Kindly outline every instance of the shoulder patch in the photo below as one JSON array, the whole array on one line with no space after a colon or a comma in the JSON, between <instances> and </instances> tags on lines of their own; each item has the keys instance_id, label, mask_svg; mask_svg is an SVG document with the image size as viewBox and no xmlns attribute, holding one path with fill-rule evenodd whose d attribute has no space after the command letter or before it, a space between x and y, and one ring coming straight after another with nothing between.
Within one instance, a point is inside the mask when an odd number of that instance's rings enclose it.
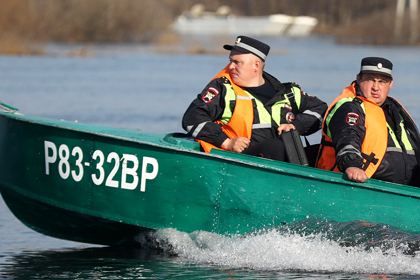
<instances>
[{"instance_id":1,"label":"shoulder patch","mask_svg":"<svg viewBox=\"0 0 420 280\"><path fill-rule=\"evenodd\" d=\"M219 94L219 91L215 88L213 87L209 87L205 93L203 94L202 99L205 103L209 103L213 101L215 97Z\"/></svg>"},{"instance_id":2,"label":"shoulder patch","mask_svg":"<svg viewBox=\"0 0 420 280\"><path fill-rule=\"evenodd\" d=\"M352 126L357 124L359 121L359 116L358 114L353 112L349 112L347 115L346 120L347 123Z\"/></svg>"},{"instance_id":3,"label":"shoulder patch","mask_svg":"<svg viewBox=\"0 0 420 280\"><path fill-rule=\"evenodd\" d=\"M295 82L291 82L291 84L294 88L295 87L301 88L300 85Z\"/></svg>"},{"instance_id":4,"label":"shoulder patch","mask_svg":"<svg viewBox=\"0 0 420 280\"><path fill-rule=\"evenodd\" d=\"M228 78L223 76L223 77L218 78L220 79L222 83L226 83L230 84L230 82Z\"/></svg>"}]
</instances>

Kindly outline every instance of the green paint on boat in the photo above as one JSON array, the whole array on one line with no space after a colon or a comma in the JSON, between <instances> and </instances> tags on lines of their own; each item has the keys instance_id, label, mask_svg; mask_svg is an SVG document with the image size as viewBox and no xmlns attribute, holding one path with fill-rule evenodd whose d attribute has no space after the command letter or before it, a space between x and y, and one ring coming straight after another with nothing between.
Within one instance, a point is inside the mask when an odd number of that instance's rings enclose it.
<instances>
[{"instance_id":1,"label":"green paint on boat","mask_svg":"<svg viewBox=\"0 0 420 280\"><path fill-rule=\"evenodd\" d=\"M226 235L239 234L311 218L334 220L340 222L364 220L374 223L383 223L420 234L420 192L417 188L369 179L364 185L348 181L341 174L293 164L254 157L225 151L214 150L209 154L201 153L199 144L183 134L177 133L165 135L142 132L138 130L113 128L18 115L12 111L0 112L0 190L6 203L15 216L30 228L53 237L95 244L116 245L130 242L152 230L170 228L188 232L200 230Z\"/></svg>"}]
</instances>

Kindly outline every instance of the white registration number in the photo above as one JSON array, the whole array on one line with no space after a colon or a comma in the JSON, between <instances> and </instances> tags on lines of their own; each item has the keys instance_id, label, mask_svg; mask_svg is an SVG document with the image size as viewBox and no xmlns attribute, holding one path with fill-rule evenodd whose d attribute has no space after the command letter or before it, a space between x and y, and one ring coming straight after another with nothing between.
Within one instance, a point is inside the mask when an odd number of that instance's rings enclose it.
<instances>
[{"instance_id":1,"label":"white registration number","mask_svg":"<svg viewBox=\"0 0 420 280\"><path fill-rule=\"evenodd\" d=\"M63 143L57 148L55 143L48 141L44 141L45 167L46 176L53 172L50 167L58 161L58 172L61 178L66 180L70 178L77 182L81 181L85 175L84 166L88 167L93 163L96 173L90 175L91 179L95 185L101 185L105 182L105 186L130 190L136 189L140 182L140 191L145 192L146 188L146 180L151 180L155 179L158 173L158 162L155 158L143 156L142 158L141 171L140 180L138 175L139 161L136 155L128 154L124 154L120 157L117 153L113 152L109 153L106 157L106 162L114 165L108 175L105 172L104 166L105 160L105 154L100 150L95 150L92 155L91 159L85 161L83 157L84 154L81 148L77 146L72 149L71 154L69 147ZM152 172L147 172L148 164L153 167ZM116 175L121 168L121 177L116 179ZM75 163L71 166L70 161Z\"/></svg>"}]
</instances>

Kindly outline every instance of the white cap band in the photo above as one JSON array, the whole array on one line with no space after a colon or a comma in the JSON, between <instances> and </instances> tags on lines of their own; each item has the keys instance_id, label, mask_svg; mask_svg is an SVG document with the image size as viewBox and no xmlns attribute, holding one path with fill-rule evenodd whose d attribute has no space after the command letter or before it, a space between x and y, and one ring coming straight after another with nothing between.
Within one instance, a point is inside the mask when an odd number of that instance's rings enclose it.
<instances>
[{"instance_id":1,"label":"white cap band","mask_svg":"<svg viewBox=\"0 0 420 280\"><path fill-rule=\"evenodd\" d=\"M371 71L381 73L379 72L385 73L389 75L392 75L392 70L391 70L387 68L382 67L380 68L376 66L362 66L361 69L361 71Z\"/></svg>"},{"instance_id":2,"label":"white cap band","mask_svg":"<svg viewBox=\"0 0 420 280\"><path fill-rule=\"evenodd\" d=\"M263 53L257 49L253 47L248 45L241 42L237 43L234 45L237 46L247 50L263 59L265 62L265 60L267 56Z\"/></svg>"}]
</instances>

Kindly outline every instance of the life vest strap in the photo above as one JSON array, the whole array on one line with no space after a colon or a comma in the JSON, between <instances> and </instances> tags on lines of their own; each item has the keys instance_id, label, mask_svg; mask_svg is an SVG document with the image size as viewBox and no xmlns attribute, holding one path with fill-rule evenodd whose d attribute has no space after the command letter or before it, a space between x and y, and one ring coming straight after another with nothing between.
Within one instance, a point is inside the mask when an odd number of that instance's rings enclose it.
<instances>
[{"instance_id":1,"label":"life vest strap","mask_svg":"<svg viewBox=\"0 0 420 280\"><path fill-rule=\"evenodd\" d=\"M365 172L366 171L370 164L371 163L375 164L376 165L378 163L379 159L377 158L375 158L375 153L372 152L370 155L368 155L364 153L362 153L362 157L366 160L366 162L363 166L362 168Z\"/></svg>"},{"instance_id":2,"label":"life vest strap","mask_svg":"<svg viewBox=\"0 0 420 280\"><path fill-rule=\"evenodd\" d=\"M299 112L299 110L296 102L294 93L291 87L289 90L290 91L285 94L285 95L289 100L290 104L292 108L292 112L295 114L298 114Z\"/></svg>"},{"instance_id":3,"label":"life vest strap","mask_svg":"<svg viewBox=\"0 0 420 280\"><path fill-rule=\"evenodd\" d=\"M323 154L324 148L326 146L333 147L332 142L326 141L326 136L324 135L323 134L320 142L320 146L316 157L315 163L315 167L317 167L322 154ZM335 167L335 163L333 168L334 169ZM330 171L332 171L331 169Z\"/></svg>"},{"instance_id":4,"label":"life vest strap","mask_svg":"<svg viewBox=\"0 0 420 280\"><path fill-rule=\"evenodd\" d=\"M324 134L321 139L321 145L331 147L333 147L333 143L331 141L327 141L326 138L326 137Z\"/></svg>"}]
</instances>

